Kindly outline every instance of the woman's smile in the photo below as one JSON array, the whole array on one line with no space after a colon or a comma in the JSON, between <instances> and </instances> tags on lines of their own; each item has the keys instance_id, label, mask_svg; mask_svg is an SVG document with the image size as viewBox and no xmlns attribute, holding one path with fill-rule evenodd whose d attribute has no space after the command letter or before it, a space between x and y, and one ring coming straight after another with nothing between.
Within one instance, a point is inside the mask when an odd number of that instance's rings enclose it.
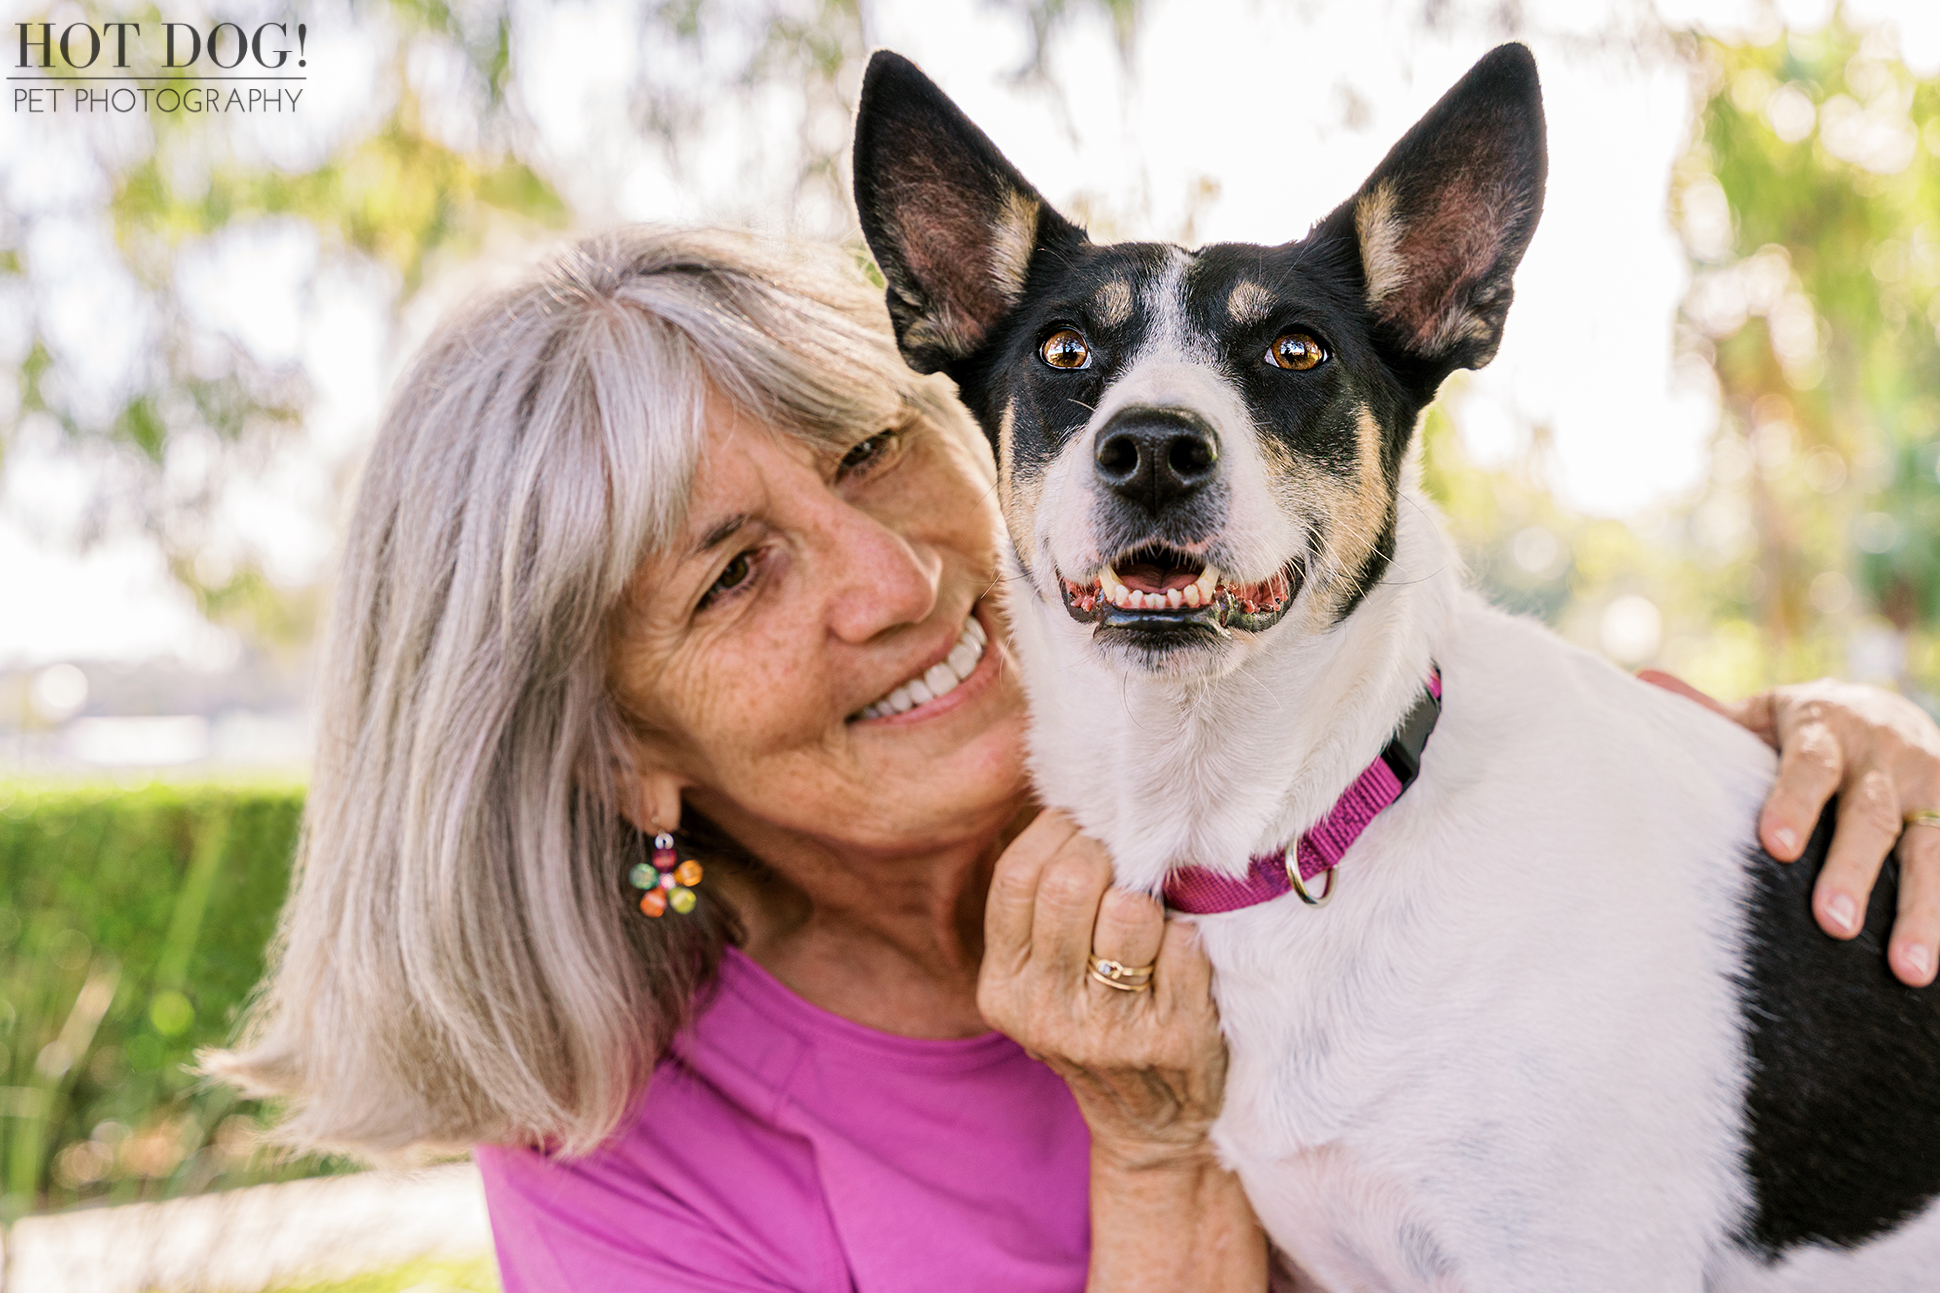
<instances>
[{"instance_id":1,"label":"woman's smile","mask_svg":"<svg viewBox=\"0 0 1940 1293\"><path fill-rule=\"evenodd\" d=\"M893 689L852 716L850 722L880 724L922 722L956 709L983 692L994 674L1001 654L989 650L989 634L973 606L960 632L943 655L912 674Z\"/></svg>"}]
</instances>

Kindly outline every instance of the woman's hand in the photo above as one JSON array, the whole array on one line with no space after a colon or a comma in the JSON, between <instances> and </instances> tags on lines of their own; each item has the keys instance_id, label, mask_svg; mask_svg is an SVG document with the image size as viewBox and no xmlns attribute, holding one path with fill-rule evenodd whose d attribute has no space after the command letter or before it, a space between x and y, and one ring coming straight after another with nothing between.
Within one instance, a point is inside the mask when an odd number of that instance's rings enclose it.
<instances>
[{"instance_id":1,"label":"woman's hand","mask_svg":"<svg viewBox=\"0 0 1940 1293\"><path fill-rule=\"evenodd\" d=\"M1814 911L1821 926L1834 937L1851 938L1859 932L1868 900L1886 856L1898 845L1901 873L1889 961L1896 976L1911 986L1933 983L1940 940L1940 827L1906 827L1908 813L1940 808L1940 728L1914 703L1884 690L1827 680L1777 688L1738 702L1719 702L1668 674L1646 670L1640 678L1693 699L1745 726L1780 751L1780 771L1760 816L1760 841L1773 857L1789 862L1799 857L1827 800L1836 793L1840 799L1834 837L1814 894Z\"/></svg>"},{"instance_id":2,"label":"woman's hand","mask_svg":"<svg viewBox=\"0 0 1940 1293\"><path fill-rule=\"evenodd\" d=\"M1012 1037L1066 1080L1091 1131L1093 1245L1088 1289L1264 1289L1267 1246L1235 1177L1218 1165L1207 1136L1221 1106L1227 1058L1210 992L1211 971L1190 926L1168 922L1155 899L1111 888L1112 870L1104 851L1057 811L1045 811L1013 842L998 863L990 888L978 1004L990 1025ZM1127 966L1154 966L1150 990L1126 991L1095 981L1086 960L1093 953Z\"/></svg>"}]
</instances>

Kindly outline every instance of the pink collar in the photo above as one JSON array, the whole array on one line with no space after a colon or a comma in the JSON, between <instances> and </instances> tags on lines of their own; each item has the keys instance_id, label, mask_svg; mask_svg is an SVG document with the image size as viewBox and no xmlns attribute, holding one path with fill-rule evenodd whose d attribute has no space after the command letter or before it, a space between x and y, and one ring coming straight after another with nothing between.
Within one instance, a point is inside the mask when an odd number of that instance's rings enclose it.
<instances>
[{"instance_id":1,"label":"pink collar","mask_svg":"<svg viewBox=\"0 0 1940 1293\"><path fill-rule=\"evenodd\" d=\"M1215 914L1247 908L1295 892L1309 905L1322 905L1332 897L1335 885L1333 871L1352 844L1380 812L1394 802L1418 775L1422 753L1439 716L1442 687L1440 671L1432 666L1429 681L1380 756L1358 776L1323 819L1297 839L1291 861L1286 848L1252 858L1247 875L1240 880L1194 865L1172 871L1162 891L1165 902L1170 909L1191 914ZM1305 883L1326 872L1326 889L1316 897Z\"/></svg>"}]
</instances>

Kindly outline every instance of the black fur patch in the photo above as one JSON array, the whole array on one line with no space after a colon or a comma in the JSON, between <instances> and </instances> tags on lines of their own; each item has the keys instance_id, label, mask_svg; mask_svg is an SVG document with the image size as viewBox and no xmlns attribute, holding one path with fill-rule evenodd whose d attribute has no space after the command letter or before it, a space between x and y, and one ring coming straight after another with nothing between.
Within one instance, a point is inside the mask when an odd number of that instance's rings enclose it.
<instances>
[{"instance_id":1,"label":"black fur patch","mask_svg":"<svg viewBox=\"0 0 1940 1293\"><path fill-rule=\"evenodd\" d=\"M1940 1195L1940 988L1912 989L1894 979L1884 953L1897 905L1898 865L1890 858L1873 892L1861 935L1849 942L1836 941L1817 928L1810 899L1830 841L1834 819L1829 806L1802 858L1787 867L1758 850L1752 858L1747 950L1741 996L1753 1068L1746 1102L1750 1128L1745 1162L1755 1190L1756 1209L1739 1243L1770 1256L1811 1241L1849 1247L1890 1230Z\"/></svg>"}]
</instances>

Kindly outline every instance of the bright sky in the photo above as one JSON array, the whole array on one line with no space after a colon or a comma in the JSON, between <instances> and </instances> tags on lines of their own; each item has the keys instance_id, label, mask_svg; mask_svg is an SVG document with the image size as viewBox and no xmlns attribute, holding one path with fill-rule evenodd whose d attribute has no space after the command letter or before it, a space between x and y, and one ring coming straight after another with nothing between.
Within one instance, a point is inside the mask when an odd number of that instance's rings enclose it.
<instances>
[{"instance_id":1,"label":"bright sky","mask_svg":"<svg viewBox=\"0 0 1940 1293\"><path fill-rule=\"evenodd\" d=\"M1486 23L1454 17L1433 33L1391 17L1421 5L1148 2L1128 75L1102 19L1061 35L1050 65L1057 94L1013 81L1026 50L1018 20L982 0L882 0L869 39L910 55L937 79L1055 204L1089 211L1096 231L1122 237L1278 242L1297 236L1347 195L1407 126L1500 37ZM1524 6L1544 81L1552 169L1544 220L1517 280L1517 299L1499 359L1471 381L1453 411L1470 448L1485 462L1525 453L1532 424L1552 428L1551 482L1568 504L1621 516L1694 487L1717 414L1704 373L1673 369L1670 326L1688 281L1683 254L1664 217L1669 170L1687 138L1692 101L1688 73L1661 41L1619 53L1585 39L1636 11L1622 0L1544 0ZM451 274L411 310L398 338L384 320L395 286L376 273L320 264L313 238L300 226L267 222L188 255L195 315L266 357L301 357L318 395L310 426L222 494L206 559L217 566L249 548L287 583L311 582L328 568L337 513L333 484L362 454L385 387L438 312L477 281L474 271ZM554 176L586 221L710 219L788 228L784 176L796 150L786 106L726 102L711 112L679 175L626 129L626 91L640 73L694 77L694 66L642 45L629 0L538 6L515 32L516 94L538 131ZM91 463L30 419L12 439L0 494L0 569L9 613L0 619L0 664L174 654L218 668L234 646L202 624L151 548L123 525L87 555L73 555ZM62 276L66 305L47 325L108 389L149 327L116 271L106 229L43 220L29 264ZM379 114L363 50L374 11L310 19L311 97L299 119L255 126L243 145L290 165ZM13 210L56 210L86 192L56 135L0 113L0 183ZM426 50L409 60L411 78L451 142L466 144L477 122L463 68ZM1929 0L1865 0L1847 6L1857 17L1890 16L1900 25L1902 52L1922 75L1940 74L1940 6ZM1663 0L1666 19L1769 36L1754 0ZM164 488L190 500L209 473L209 447L187 442L171 453ZM1824 23L1830 0L1786 0L1776 12L1797 30ZM0 357L15 346L0 300ZM720 39L712 56L732 61L732 40ZM839 117L810 124L822 133L846 127Z\"/></svg>"}]
</instances>

